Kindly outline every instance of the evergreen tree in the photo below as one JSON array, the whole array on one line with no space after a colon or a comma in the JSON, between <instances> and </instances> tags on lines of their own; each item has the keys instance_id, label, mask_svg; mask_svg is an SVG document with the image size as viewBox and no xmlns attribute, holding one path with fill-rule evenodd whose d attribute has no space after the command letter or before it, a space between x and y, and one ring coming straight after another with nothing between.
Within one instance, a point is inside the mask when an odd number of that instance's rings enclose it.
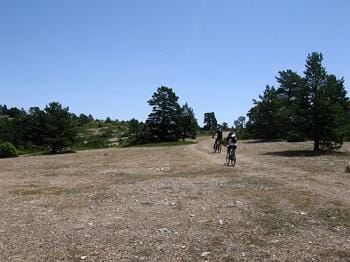
<instances>
[{"instance_id":1,"label":"evergreen tree","mask_svg":"<svg viewBox=\"0 0 350 262\"><path fill-rule=\"evenodd\" d=\"M319 131L320 137L320 148L329 150L338 149L342 146L343 141L346 134L349 121L349 100L346 96L346 92L343 79L338 80L335 75L326 75L326 83L323 88L320 89L318 95L318 113L317 122L321 127Z\"/></svg>"},{"instance_id":2,"label":"evergreen tree","mask_svg":"<svg viewBox=\"0 0 350 262\"><path fill-rule=\"evenodd\" d=\"M44 108L45 114L45 127L44 140L46 144L50 146L51 150L51 153L56 153L64 148L72 145L76 137L76 133L75 124L69 111L69 107L63 108L60 103L56 102L52 102Z\"/></svg>"},{"instance_id":3,"label":"evergreen tree","mask_svg":"<svg viewBox=\"0 0 350 262\"><path fill-rule=\"evenodd\" d=\"M188 106L187 102L181 109L181 115L180 117L178 126L180 130L179 130L181 134L183 141L187 138L196 138L197 131L198 127L197 118L196 120L195 115L192 108Z\"/></svg>"},{"instance_id":4,"label":"evergreen tree","mask_svg":"<svg viewBox=\"0 0 350 262\"><path fill-rule=\"evenodd\" d=\"M305 139L306 127L307 122L306 113L308 109L307 94L304 83L303 78L295 72L291 70L287 70L285 71L280 71L278 77L276 77L277 81L280 85L277 91L278 97L281 101L281 107L278 111L278 113L276 116L281 123L280 127L281 137L285 138L289 141L301 141Z\"/></svg>"},{"instance_id":5,"label":"evergreen tree","mask_svg":"<svg viewBox=\"0 0 350 262\"><path fill-rule=\"evenodd\" d=\"M152 105L152 112L150 113L146 122L149 128L152 135L150 139L154 142L171 141L176 141L180 137L179 130L177 127L177 123L179 119L181 113L180 106L178 103L178 98L173 90L169 87L161 86L157 90L152 97L148 102L151 107Z\"/></svg>"},{"instance_id":6,"label":"evergreen tree","mask_svg":"<svg viewBox=\"0 0 350 262\"><path fill-rule=\"evenodd\" d=\"M229 127L227 122L223 122L221 125L221 126L223 130L224 131L228 131L229 129Z\"/></svg>"},{"instance_id":7,"label":"evergreen tree","mask_svg":"<svg viewBox=\"0 0 350 262\"><path fill-rule=\"evenodd\" d=\"M253 100L255 105L248 113L249 120L246 125L248 134L254 138L267 139L265 140L273 139L277 139L284 135L280 132L282 123L279 120L279 110L281 107L281 101L278 97L277 90L273 86L271 87L267 85L265 90L263 96L260 95L259 97L261 101Z\"/></svg>"},{"instance_id":8,"label":"evergreen tree","mask_svg":"<svg viewBox=\"0 0 350 262\"><path fill-rule=\"evenodd\" d=\"M217 122L215 115L215 113L213 112L209 112L204 114L204 129L208 130L212 129L216 129L218 125Z\"/></svg>"},{"instance_id":9,"label":"evergreen tree","mask_svg":"<svg viewBox=\"0 0 350 262\"><path fill-rule=\"evenodd\" d=\"M28 119L27 117L26 137L27 143L29 143L37 146L41 146L45 144L44 138L46 130L46 125L45 120L46 122L45 112L39 109L41 108L38 107L31 107L29 110Z\"/></svg>"},{"instance_id":10,"label":"evergreen tree","mask_svg":"<svg viewBox=\"0 0 350 262\"><path fill-rule=\"evenodd\" d=\"M323 131L322 132L324 121L321 111L322 111L322 106L320 94L325 87L326 83L326 71L322 64L323 56L319 53L314 52L308 55L306 62L306 70L304 71L305 77L305 87L308 93L309 113L308 115L310 135L314 142L314 151L318 151L320 148L320 144L321 138Z\"/></svg>"}]
</instances>

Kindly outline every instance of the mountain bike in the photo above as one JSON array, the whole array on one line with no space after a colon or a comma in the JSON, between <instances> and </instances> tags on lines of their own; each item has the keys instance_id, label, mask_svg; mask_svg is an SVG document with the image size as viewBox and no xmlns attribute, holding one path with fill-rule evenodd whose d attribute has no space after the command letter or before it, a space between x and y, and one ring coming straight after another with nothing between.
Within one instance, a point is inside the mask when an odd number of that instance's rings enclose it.
<instances>
[{"instance_id":1,"label":"mountain bike","mask_svg":"<svg viewBox=\"0 0 350 262\"><path fill-rule=\"evenodd\" d=\"M226 165L228 166L232 165L230 166L234 167L236 163L237 158L236 160L236 155L235 150L236 152L236 146L230 146L228 151L226 155Z\"/></svg>"},{"instance_id":2,"label":"mountain bike","mask_svg":"<svg viewBox=\"0 0 350 262\"><path fill-rule=\"evenodd\" d=\"M213 146L214 152L217 153L221 153L221 151L222 147L221 142L222 141L219 140L215 141L215 142Z\"/></svg>"}]
</instances>

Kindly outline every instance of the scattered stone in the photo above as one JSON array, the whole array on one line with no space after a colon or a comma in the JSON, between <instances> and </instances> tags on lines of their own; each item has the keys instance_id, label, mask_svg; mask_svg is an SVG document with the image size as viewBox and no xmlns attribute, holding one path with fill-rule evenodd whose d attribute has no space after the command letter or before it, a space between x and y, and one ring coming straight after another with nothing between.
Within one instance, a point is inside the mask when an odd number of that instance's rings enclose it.
<instances>
[{"instance_id":1,"label":"scattered stone","mask_svg":"<svg viewBox=\"0 0 350 262\"><path fill-rule=\"evenodd\" d=\"M210 252L203 252L201 255L201 257L206 257L210 255Z\"/></svg>"},{"instance_id":2,"label":"scattered stone","mask_svg":"<svg viewBox=\"0 0 350 262\"><path fill-rule=\"evenodd\" d=\"M273 244L277 244L281 241L276 239L275 239L270 241L269 242L269 243Z\"/></svg>"},{"instance_id":3,"label":"scattered stone","mask_svg":"<svg viewBox=\"0 0 350 262\"><path fill-rule=\"evenodd\" d=\"M194 214L190 214L191 217L195 217L195 215Z\"/></svg>"},{"instance_id":4,"label":"scattered stone","mask_svg":"<svg viewBox=\"0 0 350 262\"><path fill-rule=\"evenodd\" d=\"M165 228L161 228L157 230L160 231L162 233L170 233L171 231L169 229Z\"/></svg>"},{"instance_id":5,"label":"scattered stone","mask_svg":"<svg viewBox=\"0 0 350 262\"><path fill-rule=\"evenodd\" d=\"M88 257L86 256L81 256L80 259L82 260L84 260Z\"/></svg>"},{"instance_id":6,"label":"scattered stone","mask_svg":"<svg viewBox=\"0 0 350 262\"><path fill-rule=\"evenodd\" d=\"M223 220L219 220L219 224L222 225L224 224Z\"/></svg>"},{"instance_id":7,"label":"scattered stone","mask_svg":"<svg viewBox=\"0 0 350 262\"><path fill-rule=\"evenodd\" d=\"M241 253L242 257L245 257L246 256L245 252L243 252Z\"/></svg>"},{"instance_id":8,"label":"scattered stone","mask_svg":"<svg viewBox=\"0 0 350 262\"><path fill-rule=\"evenodd\" d=\"M182 248L180 249L185 249L187 247L184 245L180 247Z\"/></svg>"}]
</instances>

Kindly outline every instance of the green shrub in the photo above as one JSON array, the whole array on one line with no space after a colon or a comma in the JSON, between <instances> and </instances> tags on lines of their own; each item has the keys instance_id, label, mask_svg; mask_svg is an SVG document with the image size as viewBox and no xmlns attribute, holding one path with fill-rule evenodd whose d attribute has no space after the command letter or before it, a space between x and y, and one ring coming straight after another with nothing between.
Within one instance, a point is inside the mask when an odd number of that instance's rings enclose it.
<instances>
[{"instance_id":1,"label":"green shrub","mask_svg":"<svg viewBox=\"0 0 350 262\"><path fill-rule=\"evenodd\" d=\"M16 148L10 143L9 142L5 142L5 143L0 144L0 158L16 157L18 155L17 152Z\"/></svg>"}]
</instances>

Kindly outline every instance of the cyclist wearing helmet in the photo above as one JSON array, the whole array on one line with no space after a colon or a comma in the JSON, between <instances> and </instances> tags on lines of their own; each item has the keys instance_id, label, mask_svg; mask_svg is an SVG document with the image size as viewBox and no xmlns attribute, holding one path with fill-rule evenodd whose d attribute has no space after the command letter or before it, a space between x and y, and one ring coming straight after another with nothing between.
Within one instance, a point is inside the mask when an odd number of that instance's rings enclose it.
<instances>
[{"instance_id":1,"label":"cyclist wearing helmet","mask_svg":"<svg viewBox=\"0 0 350 262\"><path fill-rule=\"evenodd\" d=\"M229 153L232 148L235 149L237 148L237 140L235 134L232 132L230 132L226 139L227 149L227 153Z\"/></svg>"},{"instance_id":2,"label":"cyclist wearing helmet","mask_svg":"<svg viewBox=\"0 0 350 262\"><path fill-rule=\"evenodd\" d=\"M216 134L215 144L214 142L214 148L218 141L220 142L220 145L223 137L222 129L221 128L217 128L216 132L213 136L213 139Z\"/></svg>"}]
</instances>

